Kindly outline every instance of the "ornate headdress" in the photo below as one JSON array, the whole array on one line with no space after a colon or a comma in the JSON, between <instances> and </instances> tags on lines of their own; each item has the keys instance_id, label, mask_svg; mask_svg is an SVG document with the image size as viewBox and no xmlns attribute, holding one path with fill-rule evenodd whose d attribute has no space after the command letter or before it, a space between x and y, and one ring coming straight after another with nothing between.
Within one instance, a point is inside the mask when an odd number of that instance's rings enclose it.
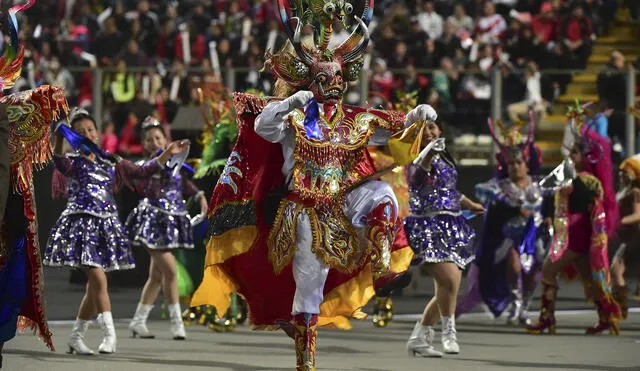
<instances>
[{"instance_id":1,"label":"ornate headdress","mask_svg":"<svg viewBox=\"0 0 640 371\"><path fill-rule=\"evenodd\" d=\"M602 144L603 138L593 130L593 126L600 117L610 115L613 110L609 110L593 115L593 112L587 109L593 103L589 102L582 105L576 99L575 105L568 108L567 115L570 121L569 124L575 140L574 145L582 154L586 156L589 162L593 164L599 162L604 155L605 149ZM587 119L589 116L593 116L588 122Z\"/></svg>"},{"instance_id":2,"label":"ornate headdress","mask_svg":"<svg viewBox=\"0 0 640 371\"><path fill-rule=\"evenodd\" d=\"M290 41L280 52L268 56L267 64L275 76L295 88L310 86L314 82L323 82L320 86L321 95L333 96L335 94L343 95L344 91L331 91L335 86L332 82L341 72L341 78L348 82L357 80L363 66L362 55L365 51L369 42L369 34L368 27L373 15L374 0L363 0L356 3L342 0L278 0L280 20ZM334 20L341 20L346 27L356 25L350 36L339 46L333 49L329 49ZM312 43L302 43L302 31L304 26L313 26L314 34Z\"/></svg>"},{"instance_id":3,"label":"ornate headdress","mask_svg":"<svg viewBox=\"0 0 640 371\"><path fill-rule=\"evenodd\" d=\"M537 174L542 163L540 150L534 145L534 123L533 112L529 111L529 119L526 136L522 135L522 130L526 123L523 121L517 121L508 126L499 120L494 122L490 117L488 120L488 124L491 135L493 139L500 149L496 154L496 158L498 162L498 172L500 177L506 177L506 172L507 166L510 160L518 156L522 156L527 165L531 174ZM496 126L500 131L501 139L496 132Z\"/></svg>"}]
</instances>

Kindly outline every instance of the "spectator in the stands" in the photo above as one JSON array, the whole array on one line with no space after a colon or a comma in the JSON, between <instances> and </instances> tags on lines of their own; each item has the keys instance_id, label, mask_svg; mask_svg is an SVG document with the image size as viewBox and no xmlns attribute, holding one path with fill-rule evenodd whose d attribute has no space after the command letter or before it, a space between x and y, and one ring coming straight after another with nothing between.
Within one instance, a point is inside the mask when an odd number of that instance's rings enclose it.
<instances>
[{"instance_id":1,"label":"spectator in the stands","mask_svg":"<svg viewBox=\"0 0 640 371\"><path fill-rule=\"evenodd\" d=\"M543 99L542 94L541 74L539 72L537 64L533 61L526 62L526 64L523 76L523 80L526 87L524 100L523 101L510 104L507 108L509 119L513 122L520 120L528 121L528 111L533 110L535 122L535 127L539 128L540 124L544 118L546 111L546 104Z\"/></svg>"},{"instance_id":2,"label":"spectator in the stands","mask_svg":"<svg viewBox=\"0 0 640 371\"><path fill-rule=\"evenodd\" d=\"M435 68L437 65L437 55L436 42L431 39L426 39L423 44L422 51L416 55L416 65L420 68Z\"/></svg>"},{"instance_id":3,"label":"spectator in the stands","mask_svg":"<svg viewBox=\"0 0 640 371\"><path fill-rule=\"evenodd\" d=\"M540 8L540 13L533 18L532 25L533 32L540 43L546 47L553 47L553 43L557 40L557 31L559 26L559 22L552 4L551 2L544 2Z\"/></svg>"},{"instance_id":4,"label":"spectator in the stands","mask_svg":"<svg viewBox=\"0 0 640 371\"><path fill-rule=\"evenodd\" d=\"M73 77L71 73L66 68L62 67L59 60L57 56L53 56L49 64L45 74L45 79L47 84L59 86L63 87L65 91L67 98L70 98L74 96L75 82Z\"/></svg>"},{"instance_id":5,"label":"spectator in the stands","mask_svg":"<svg viewBox=\"0 0 640 371\"><path fill-rule=\"evenodd\" d=\"M383 59L388 60L392 57L395 49L395 45L398 41L396 36L393 30L393 27L389 24L385 24L380 26L380 33L374 31L374 39L375 47L377 52Z\"/></svg>"},{"instance_id":6,"label":"spectator in the stands","mask_svg":"<svg viewBox=\"0 0 640 371\"><path fill-rule=\"evenodd\" d=\"M591 53L592 39L595 37L591 20L585 17L584 10L582 6L578 4L573 7L571 15L566 21L562 22L561 31L561 40L567 48L573 61L573 67L577 69L585 69L587 61Z\"/></svg>"},{"instance_id":7,"label":"spectator in the stands","mask_svg":"<svg viewBox=\"0 0 640 371\"><path fill-rule=\"evenodd\" d=\"M443 32L443 20L441 16L435 12L433 1L426 1L423 6L422 11L418 15L418 21L423 31L433 40L439 39Z\"/></svg>"},{"instance_id":8,"label":"spectator in the stands","mask_svg":"<svg viewBox=\"0 0 640 371\"><path fill-rule=\"evenodd\" d=\"M210 24L212 17L205 12L204 5L199 1L193 8L189 17L189 23L192 27L193 32L199 34L204 34L207 30Z\"/></svg>"},{"instance_id":9,"label":"spectator in the stands","mask_svg":"<svg viewBox=\"0 0 640 371\"><path fill-rule=\"evenodd\" d=\"M130 39L126 45L126 50L121 54L120 58L125 62L127 66L132 67L142 67L148 64L146 55L145 55L144 51L140 50L138 42L134 39Z\"/></svg>"},{"instance_id":10,"label":"spectator in the stands","mask_svg":"<svg viewBox=\"0 0 640 371\"><path fill-rule=\"evenodd\" d=\"M410 25L408 31L404 35L404 42L407 46L410 54L414 59L419 57L422 52L422 47L424 43L424 40L428 39L428 35L422 29L419 22L417 17L410 17Z\"/></svg>"},{"instance_id":11,"label":"spectator in the stands","mask_svg":"<svg viewBox=\"0 0 640 371\"><path fill-rule=\"evenodd\" d=\"M459 29L463 29L468 32L472 32L475 26L472 18L466 14L464 6L460 3L455 5L453 15L449 16L447 19L448 22L452 23L456 31Z\"/></svg>"},{"instance_id":12,"label":"spectator in the stands","mask_svg":"<svg viewBox=\"0 0 640 371\"><path fill-rule=\"evenodd\" d=\"M379 58L375 60L374 65L373 73L370 78L370 91L379 94L386 102L390 102L393 97L394 83L394 79L393 75L387 68L387 63L383 59Z\"/></svg>"},{"instance_id":13,"label":"spectator in the stands","mask_svg":"<svg viewBox=\"0 0 640 371\"><path fill-rule=\"evenodd\" d=\"M171 74L166 77L163 86L169 89L170 99L182 104L188 104L191 98L189 79L189 77L184 64L181 60L175 59L172 66Z\"/></svg>"},{"instance_id":14,"label":"spectator in the stands","mask_svg":"<svg viewBox=\"0 0 640 371\"><path fill-rule=\"evenodd\" d=\"M120 52L125 41L125 37L123 33L119 31L116 26L116 21L114 17L109 17L104 22L104 28L95 36L95 41L92 45L91 51L98 59L102 65L109 65L113 62L113 58Z\"/></svg>"},{"instance_id":15,"label":"spectator in the stands","mask_svg":"<svg viewBox=\"0 0 640 371\"><path fill-rule=\"evenodd\" d=\"M477 135L486 131L486 118L489 114L490 100L492 92L489 78L487 74L481 70L477 62L475 63L471 62L467 68L467 72L461 84L460 100L462 100L463 111L467 115L461 122L467 125L467 130Z\"/></svg>"},{"instance_id":16,"label":"spectator in the stands","mask_svg":"<svg viewBox=\"0 0 640 371\"><path fill-rule=\"evenodd\" d=\"M614 140L623 141L625 136L626 89L626 74L627 68L625 57L620 51L616 50L612 52L609 62L598 75L597 82L597 89L600 100L609 108L614 110L609 120L608 131L609 129L609 137Z\"/></svg>"},{"instance_id":17,"label":"spectator in the stands","mask_svg":"<svg viewBox=\"0 0 640 371\"><path fill-rule=\"evenodd\" d=\"M495 6L492 2L488 1L484 3L484 14L478 21L476 27L476 34L481 43L495 44L499 44L507 29L507 25L505 20L501 15L496 13Z\"/></svg>"},{"instance_id":18,"label":"spectator in the stands","mask_svg":"<svg viewBox=\"0 0 640 371\"><path fill-rule=\"evenodd\" d=\"M207 46L205 36L202 34L194 32L194 26L187 24L180 25L188 36L189 49L190 53L188 58L189 64L195 66L199 65L206 56ZM184 32L178 32L175 37L174 46L174 57L186 62L184 50L183 39Z\"/></svg>"},{"instance_id":19,"label":"spectator in the stands","mask_svg":"<svg viewBox=\"0 0 640 371\"><path fill-rule=\"evenodd\" d=\"M108 121L104 126L102 132L101 145L101 149L105 150L110 153L114 153L114 154L118 152L119 145L119 141L118 137L115 132L115 126L112 121Z\"/></svg>"},{"instance_id":20,"label":"spectator in the stands","mask_svg":"<svg viewBox=\"0 0 640 371\"><path fill-rule=\"evenodd\" d=\"M417 96L418 102L425 102L427 99L428 90L429 86L429 80L427 76L418 73L415 68L413 64L408 64L406 67L401 79L398 80L397 88L405 92L417 92Z\"/></svg>"},{"instance_id":21,"label":"spectator in the stands","mask_svg":"<svg viewBox=\"0 0 640 371\"><path fill-rule=\"evenodd\" d=\"M130 102L134 99L136 92L136 83L134 75L127 70L127 65L125 61L120 58L117 62L117 72L112 77L109 87L109 91L116 106L114 118L117 129L121 128L126 122L130 107Z\"/></svg>"},{"instance_id":22,"label":"spectator in the stands","mask_svg":"<svg viewBox=\"0 0 640 371\"><path fill-rule=\"evenodd\" d=\"M156 43L159 33L159 24L157 15L152 11L150 10L149 1L147 0L140 0L137 5L137 20L139 21L142 32L138 40L142 49L145 53L150 54L155 50Z\"/></svg>"},{"instance_id":23,"label":"spectator in the stands","mask_svg":"<svg viewBox=\"0 0 640 371\"><path fill-rule=\"evenodd\" d=\"M170 18L166 18L163 22L161 31L157 42L154 56L158 59L166 63L174 59L175 54L175 43L177 34L178 32L174 20Z\"/></svg>"},{"instance_id":24,"label":"spectator in the stands","mask_svg":"<svg viewBox=\"0 0 640 371\"><path fill-rule=\"evenodd\" d=\"M456 27L453 23L448 20L445 24L445 28L442 37L436 42L437 60L440 61L446 57L451 58L455 58L457 52L462 49L460 38L456 34Z\"/></svg>"},{"instance_id":25,"label":"spectator in the stands","mask_svg":"<svg viewBox=\"0 0 640 371\"><path fill-rule=\"evenodd\" d=\"M393 56L388 62L388 67L391 69L400 69L405 67L409 63L410 59L407 46L403 41L396 43L395 51Z\"/></svg>"}]
</instances>

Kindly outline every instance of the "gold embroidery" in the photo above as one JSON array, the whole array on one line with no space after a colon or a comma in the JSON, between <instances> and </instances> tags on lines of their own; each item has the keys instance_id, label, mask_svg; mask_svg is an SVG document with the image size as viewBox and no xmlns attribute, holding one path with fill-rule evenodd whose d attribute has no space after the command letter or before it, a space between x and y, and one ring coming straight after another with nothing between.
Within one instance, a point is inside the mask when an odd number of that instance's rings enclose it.
<instances>
[{"instance_id":1,"label":"gold embroidery","mask_svg":"<svg viewBox=\"0 0 640 371\"><path fill-rule=\"evenodd\" d=\"M298 216L302 210L302 206L293 202L285 199L280 205L277 213L275 221L270 231L267 243L269 248L269 260L274 268L274 273L279 274L291 261L294 255L295 251L297 235L297 220Z\"/></svg>"}]
</instances>

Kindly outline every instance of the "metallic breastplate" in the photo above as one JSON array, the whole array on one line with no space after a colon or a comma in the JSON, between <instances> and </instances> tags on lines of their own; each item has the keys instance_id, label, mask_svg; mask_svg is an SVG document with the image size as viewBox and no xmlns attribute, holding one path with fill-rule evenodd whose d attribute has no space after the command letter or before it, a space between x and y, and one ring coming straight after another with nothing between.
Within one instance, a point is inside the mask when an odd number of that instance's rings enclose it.
<instances>
[{"instance_id":1,"label":"metallic breastplate","mask_svg":"<svg viewBox=\"0 0 640 371\"><path fill-rule=\"evenodd\" d=\"M294 128L296 135L295 163L293 176L295 189L301 199L319 202L335 200L341 197L346 189L359 179L359 175L355 169L357 164L362 160L366 146L373 129L369 122L379 119L371 113L361 113L351 117L338 110L333 120L329 122L321 117L319 123L322 139L308 139L303 126L304 113L298 109L290 115L290 125Z\"/></svg>"}]
</instances>

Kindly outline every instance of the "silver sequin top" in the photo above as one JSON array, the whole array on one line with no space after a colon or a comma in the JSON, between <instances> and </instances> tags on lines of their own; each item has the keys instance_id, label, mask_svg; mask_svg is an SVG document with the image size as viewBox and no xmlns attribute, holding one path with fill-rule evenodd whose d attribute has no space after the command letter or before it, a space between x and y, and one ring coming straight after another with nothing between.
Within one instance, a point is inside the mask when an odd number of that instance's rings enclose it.
<instances>
[{"instance_id":1,"label":"silver sequin top","mask_svg":"<svg viewBox=\"0 0 640 371\"><path fill-rule=\"evenodd\" d=\"M459 213L461 208L460 203L461 195L457 189L457 178L458 174L454 165L453 165L438 155L433 158L430 170L428 172L420 166L413 164L409 166L407 171L410 199L409 204L411 216L426 216L441 213Z\"/></svg>"},{"instance_id":2,"label":"silver sequin top","mask_svg":"<svg viewBox=\"0 0 640 371\"><path fill-rule=\"evenodd\" d=\"M71 153L64 156L54 156L54 163L57 169L68 179L67 188L68 201L62 215L81 214L88 214L99 217L110 217L118 215L114 195L117 173L121 173L132 179L149 177L163 168L156 161L142 167L137 166L131 162L126 160L121 161L115 166L110 162L98 158L93 161L77 153Z\"/></svg>"},{"instance_id":3,"label":"silver sequin top","mask_svg":"<svg viewBox=\"0 0 640 371\"><path fill-rule=\"evenodd\" d=\"M156 208L160 211L168 214L177 215L187 215L185 199L186 198L196 195L199 191L195 184L179 173L175 176L172 175L173 169L163 169L162 171L154 175L150 178L136 181L136 190L146 197L140 201L140 205L143 205ZM144 163L147 167L150 162L156 160L151 160Z\"/></svg>"}]
</instances>

